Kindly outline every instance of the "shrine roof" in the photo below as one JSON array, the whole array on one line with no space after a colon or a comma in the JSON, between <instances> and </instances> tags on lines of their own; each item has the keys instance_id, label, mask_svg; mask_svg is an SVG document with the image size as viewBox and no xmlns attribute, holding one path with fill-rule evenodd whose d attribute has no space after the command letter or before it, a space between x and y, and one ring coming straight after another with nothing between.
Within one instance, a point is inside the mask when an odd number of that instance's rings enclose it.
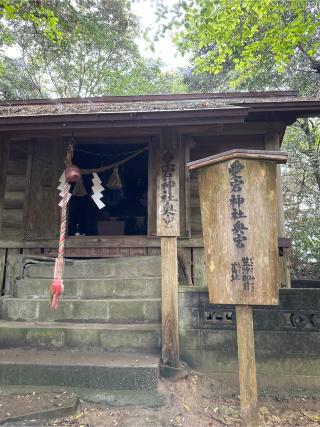
<instances>
[{"instance_id":1,"label":"shrine roof","mask_svg":"<svg viewBox=\"0 0 320 427\"><path fill-rule=\"evenodd\" d=\"M161 95L96 97L90 98L35 99L14 101L0 101L0 125L28 122L29 123L70 121L116 121L120 120L130 122L146 121L167 119L173 123L175 119L193 119L204 122L216 117L232 121L232 117L239 121L244 121L255 114L254 120L275 120L274 114L289 114L287 121L294 121L296 117L320 115L320 98L304 97L298 97L296 92L287 91L285 92L244 92Z\"/></svg>"}]
</instances>

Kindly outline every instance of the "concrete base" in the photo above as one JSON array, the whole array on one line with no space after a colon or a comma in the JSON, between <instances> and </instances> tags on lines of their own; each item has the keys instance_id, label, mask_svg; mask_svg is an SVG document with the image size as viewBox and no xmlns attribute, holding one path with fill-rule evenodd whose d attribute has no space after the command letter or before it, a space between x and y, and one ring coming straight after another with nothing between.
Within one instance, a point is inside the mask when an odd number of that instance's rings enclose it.
<instances>
[{"instance_id":1,"label":"concrete base","mask_svg":"<svg viewBox=\"0 0 320 427\"><path fill-rule=\"evenodd\" d=\"M12 416L0 419L0 425L16 425L12 423L24 423L19 425L39 425L38 421L45 421L54 418L60 418L70 416L75 414L79 405L79 399L76 395L76 397L68 398L66 402L61 406L57 408L55 407L46 410L35 412L27 412L27 410L24 414L17 416ZM30 423L27 422L30 421Z\"/></svg>"},{"instance_id":2,"label":"concrete base","mask_svg":"<svg viewBox=\"0 0 320 427\"><path fill-rule=\"evenodd\" d=\"M161 343L161 328L160 324L134 324L78 323L28 322L0 321L0 348L27 347L53 349L72 349L96 351L133 351L159 354Z\"/></svg>"},{"instance_id":3,"label":"concrete base","mask_svg":"<svg viewBox=\"0 0 320 427\"><path fill-rule=\"evenodd\" d=\"M65 392L70 394L73 393L82 400L87 402L104 404L110 406L137 406L142 405L146 407L154 408L164 406L166 403L166 399L164 395L155 390L150 390L146 391L140 390L120 390L94 389L74 387L48 386L34 386L4 385L0 387L0 395L29 394L34 392L38 394L50 392L51 393L61 393Z\"/></svg>"},{"instance_id":4,"label":"concrete base","mask_svg":"<svg viewBox=\"0 0 320 427\"><path fill-rule=\"evenodd\" d=\"M72 351L48 351L28 350L24 349L0 349L0 376L2 385L60 386L65 387L81 387L97 389L128 390L156 390L158 386L159 374L159 357L153 355L122 353L104 353Z\"/></svg>"}]
</instances>

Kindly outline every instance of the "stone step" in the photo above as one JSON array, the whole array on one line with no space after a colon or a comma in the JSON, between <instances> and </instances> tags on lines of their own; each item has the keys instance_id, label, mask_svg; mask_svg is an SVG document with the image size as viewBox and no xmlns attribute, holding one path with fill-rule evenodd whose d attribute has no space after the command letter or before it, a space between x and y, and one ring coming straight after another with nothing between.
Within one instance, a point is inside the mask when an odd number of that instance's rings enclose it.
<instances>
[{"instance_id":1,"label":"stone step","mask_svg":"<svg viewBox=\"0 0 320 427\"><path fill-rule=\"evenodd\" d=\"M140 278L86 279L68 279L64 280L64 289L63 298L84 299L122 298L135 298L133 297L148 298L152 297L157 298L161 297L160 278ZM16 281L14 288L14 296L18 298L30 298L34 297L41 298L49 298L50 279L25 278Z\"/></svg>"},{"instance_id":2,"label":"stone step","mask_svg":"<svg viewBox=\"0 0 320 427\"><path fill-rule=\"evenodd\" d=\"M64 279L89 278L109 278L156 277L160 277L160 256L142 256L140 257L130 257L107 259L73 260L67 260L65 265L64 274ZM24 275L28 277L37 278L47 278L52 279L54 268L54 262L41 262L29 264L24 268Z\"/></svg>"},{"instance_id":3,"label":"stone step","mask_svg":"<svg viewBox=\"0 0 320 427\"><path fill-rule=\"evenodd\" d=\"M94 351L147 351L151 353L159 352L161 341L161 324L92 324L60 323L40 322L42 323L30 322L0 321L0 348L22 347L20 346L51 349L69 348Z\"/></svg>"},{"instance_id":4,"label":"stone step","mask_svg":"<svg viewBox=\"0 0 320 427\"><path fill-rule=\"evenodd\" d=\"M159 356L136 353L132 354L120 352L111 353L70 351L54 351L20 348L18 349L0 349L0 371L1 385L59 386L68 387L83 387L93 389L128 390L154 390L158 387L159 375Z\"/></svg>"},{"instance_id":5,"label":"stone step","mask_svg":"<svg viewBox=\"0 0 320 427\"><path fill-rule=\"evenodd\" d=\"M51 310L48 299L28 299L20 298L2 297L0 308L1 319L7 320L30 321L67 321L105 323L154 323L160 321L161 302L160 298L122 299L82 300L78 300L72 299L66 300L60 299L59 310Z\"/></svg>"}]
</instances>

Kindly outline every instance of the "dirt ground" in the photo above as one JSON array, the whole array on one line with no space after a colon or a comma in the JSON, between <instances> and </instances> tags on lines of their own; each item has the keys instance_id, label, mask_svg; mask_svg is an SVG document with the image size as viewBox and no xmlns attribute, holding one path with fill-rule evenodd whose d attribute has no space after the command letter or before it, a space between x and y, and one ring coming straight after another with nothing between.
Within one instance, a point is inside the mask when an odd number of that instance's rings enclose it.
<instances>
[{"instance_id":1,"label":"dirt ground","mask_svg":"<svg viewBox=\"0 0 320 427\"><path fill-rule=\"evenodd\" d=\"M109 407L102 404L93 404L81 401L81 405L74 416L37 423L32 425L89 427L93 426L142 427L146 426L165 427L195 427L240 426L239 405L239 397L236 392L209 377L193 372L187 377L174 382L161 379L160 392L167 396L167 404L159 408L127 407ZM265 393L259 396L260 426L304 426L313 427L320 426L320 394L296 392L279 394ZM14 414L18 413L17 407L28 407L28 410L40 410L46 407L58 407L69 399L68 394L35 394L25 396L17 395L6 397L0 397L0 412L3 418L8 414ZM15 425L31 425L20 423Z\"/></svg>"}]
</instances>

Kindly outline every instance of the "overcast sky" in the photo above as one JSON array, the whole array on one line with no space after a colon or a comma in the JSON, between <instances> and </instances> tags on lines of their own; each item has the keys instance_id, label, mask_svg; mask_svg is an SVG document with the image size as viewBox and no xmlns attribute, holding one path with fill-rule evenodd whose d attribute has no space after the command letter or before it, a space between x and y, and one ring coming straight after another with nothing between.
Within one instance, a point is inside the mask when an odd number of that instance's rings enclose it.
<instances>
[{"instance_id":1,"label":"overcast sky","mask_svg":"<svg viewBox=\"0 0 320 427\"><path fill-rule=\"evenodd\" d=\"M159 58L163 61L165 69L174 69L180 67L186 66L188 62L186 57L182 57L179 53L171 40L170 34L167 34L166 36L155 43L155 52L152 52L149 48L148 44L142 37L138 42L142 56L147 57ZM151 0L140 0L132 2L132 10L136 15L140 17L140 24L143 31L147 28L150 28L150 38L151 40L156 31L156 17L154 11L154 7L151 3ZM172 6L174 0L164 0L165 5Z\"/></svg>"},{"instance_id":2,"label":"overcast sky","mask_svg":"<svg viewBox=\"0 0 320 427\"><path fill-rule=\"evenodd\" d=\"M161 59L164 65L164 69L169 70L173 70L179 67L184 67L188 65L188 61L186 57L182 57L177 50L171 39L171 36L168 32L165 37L161 38L158 42L154 42L155 48L153 53L149 46L151 44L147 42L142 37L137 41L142 55L144 57L149 57L157 59ZM154 6L152 6L152 0L136 0L131 3L132 10L140 19L140 23L142 30L149 29L150 31L149 38L152 39L156 32L157 25L156 20L156 16L154 12ZM19 51L14 47L6 48L7 55L14 57L19 57ZM163 0L168 6L172 6L175 0Z\"/></svg>"}]
</instances>

